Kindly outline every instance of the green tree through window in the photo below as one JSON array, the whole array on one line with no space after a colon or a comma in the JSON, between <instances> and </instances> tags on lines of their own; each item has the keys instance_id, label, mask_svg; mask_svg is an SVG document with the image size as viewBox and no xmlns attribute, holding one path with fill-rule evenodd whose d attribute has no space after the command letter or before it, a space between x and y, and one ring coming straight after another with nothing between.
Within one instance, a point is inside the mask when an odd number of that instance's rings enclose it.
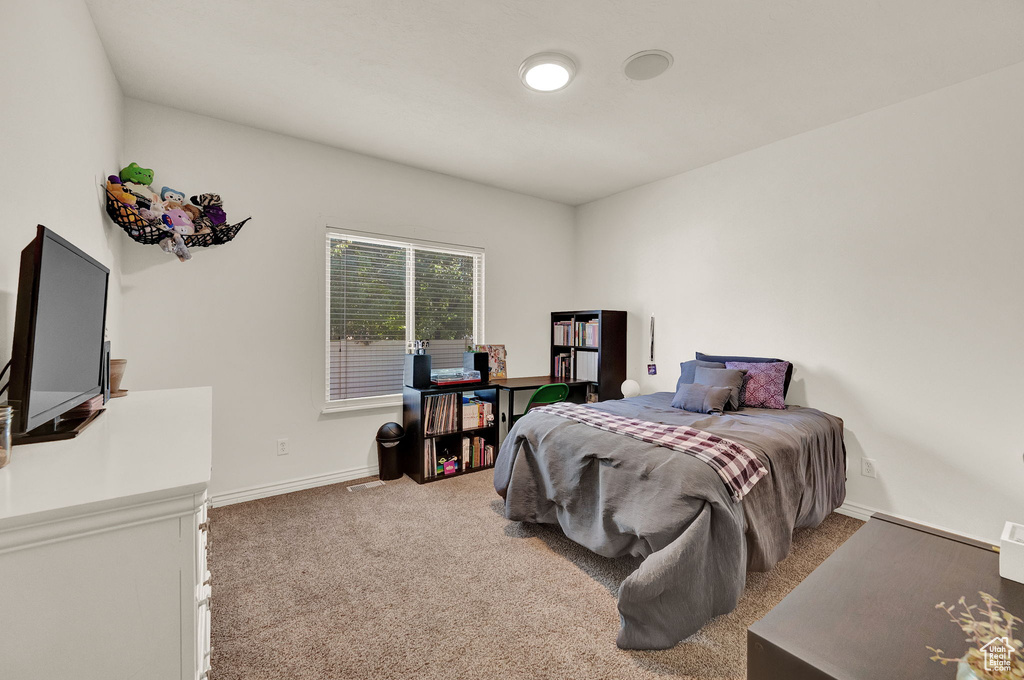
<instances>
[{"instance_id":1,"label":"green tree through window","mask_svg":"<svg viewBox=\"0 0 1024 680\"><path fill-rule=\"evenodd\" d=\"M438 340L459 340L472 338L473 332L474 271L473 257L469 256L417 249L414 253L415 263L415 334L417 339Z\"/></svg>"},{"instance_id":2,"label":"green tree through window","mask_svg":"<svg viewBox=\"0 0 1024 680\"><path fill-rule=\"evenodd\" d=\"M330 352L327 398L334 400L401 393L405 343L414 339L429 340L434 367L460 366L465 345L474 341L475 330L482 322L482 253L453 252L406 244L328 234L328 313Z\"/></svg>"}]
</instances>

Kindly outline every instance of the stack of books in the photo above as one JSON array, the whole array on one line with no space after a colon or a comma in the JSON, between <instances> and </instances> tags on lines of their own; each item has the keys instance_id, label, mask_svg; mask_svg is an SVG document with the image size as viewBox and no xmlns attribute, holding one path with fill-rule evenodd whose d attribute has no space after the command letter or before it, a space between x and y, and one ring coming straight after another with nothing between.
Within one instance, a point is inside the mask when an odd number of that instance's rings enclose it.
<instances>
[{"instance_id":1,"label":"stack of books","mask_svg":"<svg viewBox=\"0 0 1024 680\"><path fill-rule=\"evenodd\" d=\"M553 344L558 345L569 345L573 344L572 339L572 322L568 321L561 321L553 323Z\"/></svg>"},{"instance_id":2,"label":"stack of books","mask_svg":"<svg viewBox=\"0 0 1024 680\"><path fill-rule=\"evenodd\" d=\"M494 446L486 443L483 437L463 437L463 457L464 469L469 469L484 466L489 466L494 464Z\"/></svg>"},{"instance_id":3,"label":"stack of books","mask_svg":"<svg viewBox=\"0 0 1024 680\"><path fill-rule=\"evenodd\" d=\"M495 453L495 447L487 442L484 437L477 436L473 437L465 436L462 440L462 446L460 451L452 451L448 444L438 444L438 439L429 439L424 442L424 477L433 478L465 471L475 468L490 466L494 465Z\"/></svg>"},{"instance_id":4,"label":"stack of books","mask_svg":"<svg viewBox=\"0 0 1024 680\"><path fill-rule=\"evenodd\" d=\"M555 379L572 379L572 355L569 353L561 353L555 356L553 375Z\"/></svg>"},{"instance_id":5,"label":"stack of books","mask_svg":"<svg viewBox=\"0 0 1024 680\"><path fill-rule=\"evenodd\" d=\"M598 347L598 320L583 322L576 323L576 335L574 344L578 346L594 347Z\"/></svg>"},{"instance_id":6,"label":"stack of books","mask_svg":"<svg viewBox=\"0 0 1024 680\"><path fill-rule=\"evenodd\" d=\"M576 322L566 321L553 322L553 345L575 346L598 347L598 330L599 324L597 320Z\"/></svg>"},{"instance_id":7,"label":"stack of books","mask_svg":"<svg viewBox=\"0 0 1024 680\"><path fill-rule=\"evenodd\" d=\"M478 429L487 427L493 424L494 420L493 408L491 403L478 398L465 395L463 397L463 418L462 429L467 430Z\"/></svg>"},{"instance_id":8,"label":"stack of books","mask_svg":"<svg viewBox=\"0 0 1024 680\"><path fill-rule=\"evenodd\" d=\"M598 382L598 352L594 351L580 351L576 352L575 371L575 379L585 381Z\"/></svg>"}]
</instances>

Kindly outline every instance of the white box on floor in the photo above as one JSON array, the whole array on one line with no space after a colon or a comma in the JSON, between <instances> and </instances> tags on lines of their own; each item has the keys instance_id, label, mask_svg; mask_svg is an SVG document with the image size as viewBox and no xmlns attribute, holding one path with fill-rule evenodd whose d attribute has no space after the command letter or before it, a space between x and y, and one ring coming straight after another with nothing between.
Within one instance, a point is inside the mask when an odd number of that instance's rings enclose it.
<instances>
[{"instance_id":1,"label":"white box on floor","mask_svg":"<svg viewBox=\"0 0 1024 680\"><path fill-rule=\"evenodd\" d=\"M1024 525L1016 524L1012 522L1006 522L1001 538L1000 553L1000 576L1024 584Z\"/></svg>"}]
</instances>

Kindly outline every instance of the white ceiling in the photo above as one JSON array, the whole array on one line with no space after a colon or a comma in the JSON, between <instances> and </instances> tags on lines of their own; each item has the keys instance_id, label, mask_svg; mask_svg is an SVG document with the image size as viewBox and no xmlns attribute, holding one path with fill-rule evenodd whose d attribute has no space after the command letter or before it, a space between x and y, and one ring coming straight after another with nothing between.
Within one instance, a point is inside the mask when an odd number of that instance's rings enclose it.
<instances>
[{"instance_id":1,"label":"white ceiling","mask_svg":"<svg viewBox=\"0 0 1024 680\"><path fill-rule=\"evenodd\" d=\"M922 94L1024 60L1024 1L1010 0L307 0L298 3L275 0L87 0L98 30L126 95L574 205L700 166L808 130ZM579 65L576 79L565 91L541 94L526 90L517 77L521 60L536 52L554 50L567 52ZM633 83L622 74L622 62L630 55L650 48L672 52L675 65L659 78Z\"/></svg>"}]
</instances>

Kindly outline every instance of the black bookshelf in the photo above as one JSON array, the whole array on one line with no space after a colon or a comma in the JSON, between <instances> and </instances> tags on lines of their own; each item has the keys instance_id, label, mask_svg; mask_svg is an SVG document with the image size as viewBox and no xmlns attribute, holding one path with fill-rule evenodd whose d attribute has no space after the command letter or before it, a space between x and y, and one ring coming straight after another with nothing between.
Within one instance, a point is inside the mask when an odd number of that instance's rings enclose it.
<instances>
[{"instance_id":1,"label":"black bookshelf","mask_svg":"<svg viewBox=\"0 0 1024 680\"><path fill-rule=\"evenodd\" d=\"M486 445L493 446L496 458L498 446L498 386L482 383L441 386L419 389L406 386L403 391L403 423L405 435L402 441L403 472L418 483L422 484L493 468L493 464L462 468L463 437L481 437ZM427 411L427 400L439 395L457 394L454 428L449 430L441 429L430 434L426 432L428 424L424 422L424 415ZM468 395L490 404L492 417L490 424L483 427L464 428L462 395ZM428 444L437 448L437 458L454 456L460 459L457 471L449 474L433 473L426 467L425 451Z\"/></svg>"},{"instance_id":2,"label":"black bookshelf","mask_svg":"<svg viewBox=\"0 0 1024 680\"><path fill-rule=\"evenodd\" d=\"M571 375L566 377L577 379L576 363L580 354L584 352L597 354L596 366L597 370L596 380L593 381L593 389L599 401L622 398L621 385L626 378L626 312L610 310L552 312L551 316L550 373L554 381L560 355L570 355ZM567 321L573 324L584 322L597 322L596 345L586 345L581 340L556 343L555 324Z\"/></svg>"}]
</instances>

